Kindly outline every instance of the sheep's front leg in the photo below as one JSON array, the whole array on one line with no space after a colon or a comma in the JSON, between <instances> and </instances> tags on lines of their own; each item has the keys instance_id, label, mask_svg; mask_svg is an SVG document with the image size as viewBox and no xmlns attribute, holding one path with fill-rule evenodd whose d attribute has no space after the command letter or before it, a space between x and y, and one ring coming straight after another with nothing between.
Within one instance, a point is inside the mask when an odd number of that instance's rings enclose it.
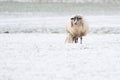
<instances>
[{"instance_id":1,"label":"sheep's front leg","mask_svg":"<svg viewBox=\"0 0 120 80\"><path fill-rule=\"evenodd\" d=\"M80 44L82 44L82 35L80 38L80 41L81 39Z\"/></svg>"},{"instance_id":2,"label":"sheep's front leg","mask_svg":"<svg viewBox=\"0 0 120 80\"><path fill-rule=\"evenodd\" d=\"M75 43L78 43L78 37L74 37L74 39L73 39Z\"/></svg>"}]
</instances>

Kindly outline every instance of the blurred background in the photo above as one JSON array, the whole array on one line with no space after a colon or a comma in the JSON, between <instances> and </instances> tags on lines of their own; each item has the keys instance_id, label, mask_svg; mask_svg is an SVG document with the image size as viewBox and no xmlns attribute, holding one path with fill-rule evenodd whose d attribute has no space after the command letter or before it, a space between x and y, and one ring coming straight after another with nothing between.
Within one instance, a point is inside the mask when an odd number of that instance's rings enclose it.
<instances>
[{"instance_id":1,"label":"blurred background","mask_svg":"<svg viewBox=\"0 0 120 80\"><path fill-rule=\"evenodd\" d=\"M0 33L65 33L65 25L67 21L68 19L69 21L70 16L74 14L78 14L82 15L88 24L90 28L89 32L92 33L104 33L119 34L120 32L120 0L0 0Z\"/></svg>"}]
</instances>

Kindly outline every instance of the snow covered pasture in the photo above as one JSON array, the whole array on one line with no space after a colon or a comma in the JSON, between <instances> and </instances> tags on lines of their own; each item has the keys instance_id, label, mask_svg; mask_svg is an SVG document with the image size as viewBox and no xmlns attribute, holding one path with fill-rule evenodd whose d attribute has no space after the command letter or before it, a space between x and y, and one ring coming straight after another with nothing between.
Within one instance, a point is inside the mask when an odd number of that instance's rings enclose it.
<instances>
[{"instance_id":1,"label":"snow covered pasture","mask_svg":"<svg viewBox=\"0 0 120 80\"><path fill-rule=\"evenodd\" d=\"M31 33L19 33L17 34L0 34L0 80L120 80L120 34L90 34L85 37L84 37L82 45L78 43L79 44L65 44L64 42L66 35L67 34L51 34Z\"/></svg>"},{"instance_id":2,"label":"snow covered pasture","mask_svg":"<svg viewBox=\"0 0 120 80\"><path fill-rule=\"evenodd\" d=\"M90 28L88 35L83 38L83 44L66 44L64 43L66 35L65 32L65 24L66 22L69 18L69 16L38 16L31 14L27 16L23 14L23 15L16 13L11 15L10 14L6 15L0 15L0 80L120 80L120 47L120 25L119 20L120 22L120 16L118 15L108 15L84 16L84 17L88 23Z\"/></svg>"},{"instance_id":3,"label":"snow covered pasture","mask_svg":"<svg viewBox=\"0 0 120 80\"><path fill-rule=\"evenodd\" d=\"M120 7L119 3L117 4L93 4L89 3L83 4L56 4L58 3L53 4L43 3L45 4L37 3L28 3L6 2L0 2L0 80L120 80L120 11ZM66 22L70 17L72 15L76 13L82 15L88 23L90 28L88 35L83 38L83 44L65 44L64 42L66 37L65 30L65 26Z\"/></svg>"}]
</instances>

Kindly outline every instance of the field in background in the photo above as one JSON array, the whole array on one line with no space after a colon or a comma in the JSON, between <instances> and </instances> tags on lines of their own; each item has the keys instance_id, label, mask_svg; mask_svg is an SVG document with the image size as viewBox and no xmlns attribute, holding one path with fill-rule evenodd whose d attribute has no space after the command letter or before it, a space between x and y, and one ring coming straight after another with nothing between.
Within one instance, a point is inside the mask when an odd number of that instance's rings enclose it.
<instances>
[{"instance_id":1,"label":"field in background","mask_svg":"<svg viewBox=\"0 0 120 80\"><path fill-rule=\"evenodd\" d=\"M83 3L85 4L79 3L27 3L9 2L0 2L0 33L33 33L37 32L42 33L64 33L65 31L65 25L70 16L74 14L79 14L83 16L88 23L90 27L90 32L93 33L120 33L120 22L119 24L120 18L120 3L103 3L99 4L91 3Z\"/></svg>"},{"instance_id":2,"label":"field in background","mask_svg":"<svg viewBox=\"0 0 120 80\"><path fill-rule=\"evenodd\" d=\"M93 14L91 15L101 14L99 15L104 14L102 15L107 14L105 15L109 14L107 15L111 14L115 14L115 15L120 13L120 3L116 4L118 3L100 3L102 4L98 3L26 3L10 2L0 2L0 12L33 12L31 13L37 12L41 13L44 12L42 13L48 12L46 13L51 13L55 14L59 16L60 15L64 15L78 13L83 14L90 15Z\"/></svg>"}]
</instances>

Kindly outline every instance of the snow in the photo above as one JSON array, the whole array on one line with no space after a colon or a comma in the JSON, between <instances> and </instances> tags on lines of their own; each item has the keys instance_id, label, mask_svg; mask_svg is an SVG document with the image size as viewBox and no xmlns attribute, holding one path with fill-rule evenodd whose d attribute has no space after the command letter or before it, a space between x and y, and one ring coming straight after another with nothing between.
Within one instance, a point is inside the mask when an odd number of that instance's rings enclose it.
<instances>
[{"instance_id":1,"label":"snow","mask_svg":"<svg viewBox=\"0 0 120 80\"><path fill-rule=\"evenodd\" d=\"M111 4L109 5L103 4L103 7L99 7L102 5L91 5L87 4L91 8L81 5L77 4L78 6L72 6L64 4L63 6L55 4L56 8L52 10L49 10L49 6L55 6L52 4L46 5L27 3L24 4L20 3L2 2L1 4L0 19L0 80L120 80L120 19L119 8L118 4ZM78 43L76 44L71 44L65 43L66 34L65 31L65 26L67 21L74 13L78 13L83 16L85 20L89 26L89 32L87 36L83 37L83 44ZM80 7L80 11L78 10Z\"/></svg>"},{"instance_id":2,"label":"snow","mask_svg":"<svg viewBox=\"0 0 120 80\"><path fill-rule=\"evenodd\" d=\"M89 32L87 36L83 37L83 44L69 44L65 43L66 34L65 33L65 25L70 16L62 15L56 15L52 13L48 15L47 16L47 12L43 13L42 15L39 13L29 13L25 12L19 13L20 12L13 13L9 13L9 12L5 14L4 13L0 13L0 80L120 80L120 53L120 22L119 24L120 19L120 15L86 15L82 15L88 24L89 26ZM8 34L3 34L6 33Z\"/></svg>"},{"instance_id":3,"label":"snow","mask_svg":"<svg viewBox=\"0 0 120 80\"><path fill-rule=\"evenodd\" d=\"M120 80L120 53L120 34L89 34L83 38L83 44L65 44L64 42L66 35L67 34L53 34L41 33L18 33L16 34L0 34L0 80Z\"/></svg>"}]
</instances>

